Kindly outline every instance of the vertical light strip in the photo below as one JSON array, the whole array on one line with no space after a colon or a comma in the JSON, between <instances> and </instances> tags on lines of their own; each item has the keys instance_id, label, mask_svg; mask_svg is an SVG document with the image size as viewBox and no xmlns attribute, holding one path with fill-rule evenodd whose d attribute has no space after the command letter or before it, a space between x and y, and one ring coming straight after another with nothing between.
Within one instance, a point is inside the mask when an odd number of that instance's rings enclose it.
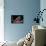
<instances>
[{"instance_id":1,"label":"vertical light strip","mask_svg":"<svg viewBox=\"0 0 46 46\"><path fill-rule=\"evenodd\" d=\"M40 10L43 10L43 1L45 0L40 0Z\"/></svg>"},{"instance_id":2,"label":"vertical light strip","mask_svg":"<svg viewBox=\"0 0 46 46\"><path fill-rule=\"evenodd\" d=\"M3 42L4 40L4 14L3 9L0 9L0 41Z\"/></svg>"},{"instance_id":3,"label":"vertical light strip","mask_svg":"<svg viewBox=\"0 0 46 46\"><path fill-rule=\"evenodd\" d=\"M0 42L3 42L4 40L4 0L0 0Z\"/></svg>"},{"instance_id":4,"label":"vertical light strip","mask_svg":"<svg viewBox=\"0 0 46 46\"><path fill-rule=\"evenodd\" d=\"M43 9L43 1L45 0L40 0L40 11L44 10ZM43 23L40 18L40 25L43 25ZM43 16L43 15L42 14L42 16Z\"/></svg>"}]
</instances>

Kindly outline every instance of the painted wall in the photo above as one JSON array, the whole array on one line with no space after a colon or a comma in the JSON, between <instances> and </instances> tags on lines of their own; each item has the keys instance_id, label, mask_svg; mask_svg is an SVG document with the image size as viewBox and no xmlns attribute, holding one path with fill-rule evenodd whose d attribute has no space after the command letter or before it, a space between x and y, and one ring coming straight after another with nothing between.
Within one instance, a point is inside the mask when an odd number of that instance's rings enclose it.
<instances>
[{"instance_id":1,"label":"painted wall","mask_svg":"<svg viewBox=\"0 0 46 46\"><path fill-rule=\"evenodd\" d=\"M0 42L4 41L4 0L0 0Z\"/></svg>"},{"instance_id":2,"label":"painted wall","mask_svg":"<svg viewBox=\"0 0 46 46\"><path fill-rule=\"evenodd\" d=\"M41 11L44 9L46 9L46 0L41 0L40 3L40 7ZM43 19L43 23L41 20L40 25L46 26L46 11L44 11L42 16L44 20Z\"/></svg>"},{"instance_id":3,"label":"painted wall","mask_svg":"<svg viewBox=\"0 0 46 46\"><path fill-rule=\"evenodd\" d=\"M40 25L45 26L46 28L46 12L45 10L42 16L43 17L43 21L44 22L40 21ZM40 10L46 9L46 0L41 0L40 3ZM45 43L46 45L46 41L45 39ZM45 36L46 36L46 35L45 34ZM46 37L45 38L46 40Z\"/></svg>"},{"instance_id":4,"label":"painted wall","mask_svg":"<svg viewBox=\"0 0 46 46\"><path fill-rule=\"evenodd\" d=\"M25 36L30 30L31 32L33 18L37 16L36 15L35 12L39 11L40 7L40 0L5 0L4 3L5 1L4 14L4 18L5 16L4 20L6 20L4 22L5 26L4 24L5 28L5 40L10 41L17 41L21 38ZM24 15L24 23L22 24L11 24L11 15Z\"/></svg>"}]
</instances>

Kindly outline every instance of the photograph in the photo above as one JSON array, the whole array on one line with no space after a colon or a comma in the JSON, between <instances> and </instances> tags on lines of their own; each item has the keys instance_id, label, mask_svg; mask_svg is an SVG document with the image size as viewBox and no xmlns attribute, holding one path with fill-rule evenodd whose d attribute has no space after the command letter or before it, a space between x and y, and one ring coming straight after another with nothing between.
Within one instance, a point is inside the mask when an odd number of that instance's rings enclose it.
<instances>
[{"instance_id":1,"label":"photograph","mask_svg":"<svg viewBox=\"0 0 46 46\"><path fill-rule=\"evenodd\" d=\"M23 23L24 19L23 21L24 17L23 15L12 15L11 18L11 23L15 24L13 23L18 24Z\"/></svg>"}]
</instances>

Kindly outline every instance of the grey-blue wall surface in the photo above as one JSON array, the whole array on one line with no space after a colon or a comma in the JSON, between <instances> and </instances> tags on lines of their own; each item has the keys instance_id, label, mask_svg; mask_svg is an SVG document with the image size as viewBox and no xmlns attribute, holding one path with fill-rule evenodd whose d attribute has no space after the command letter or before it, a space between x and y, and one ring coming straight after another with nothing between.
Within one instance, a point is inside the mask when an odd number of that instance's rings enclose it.
<instances>
[{"instance_id":1,"label":"grey-blue wall surface","mask_svg":"<svg viewBox=\"0 0 46 46\"><path fill-rule=\"evenodd\" d=\"M43 17L43 21L40 21L40 25L45 26L46 28L46 10L43 9L46 9L46 0L41 0L40 3L40 9L41 11L44 10L42 17Z\"/></svg>"},{"instance_id":2,"label":"grey-blue wall surface","mask_svg":"<svg viewBox=\"0 0 46 46\"><path fill-rule=\"evenodd\" d=\"M40 9L40 0L5 0L4 3L5 1L4 6L5 4L4 11L4 29L5 27L4 31L5 30L4 34L5 36L5 40L10 41L17 41L21 38L23 37L31 30L32 26L32 22L34 17L36 17L36 16L35 12L39 11L37 10ZM11 24L11 15L24 15L24 23L22 24Z\"/></svg>"}]
</instances>

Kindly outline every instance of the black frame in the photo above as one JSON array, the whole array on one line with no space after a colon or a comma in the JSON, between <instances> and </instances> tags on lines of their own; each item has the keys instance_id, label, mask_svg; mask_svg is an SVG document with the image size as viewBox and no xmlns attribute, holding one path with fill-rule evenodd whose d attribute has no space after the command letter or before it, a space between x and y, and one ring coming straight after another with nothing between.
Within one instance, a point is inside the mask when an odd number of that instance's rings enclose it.
<instances>
[{"instance_id":1,"label":"black frame","mask_svg":"<svg viewBox=\"0 0 46 46\"><path fill-rule=\"evenodd\" d=\"M11 15L11 23L14 24L22 24L24 21L24 15ZM18 22L15 21L17 17L20 17L20 21Z\"/></svg>"}]
</instances>

